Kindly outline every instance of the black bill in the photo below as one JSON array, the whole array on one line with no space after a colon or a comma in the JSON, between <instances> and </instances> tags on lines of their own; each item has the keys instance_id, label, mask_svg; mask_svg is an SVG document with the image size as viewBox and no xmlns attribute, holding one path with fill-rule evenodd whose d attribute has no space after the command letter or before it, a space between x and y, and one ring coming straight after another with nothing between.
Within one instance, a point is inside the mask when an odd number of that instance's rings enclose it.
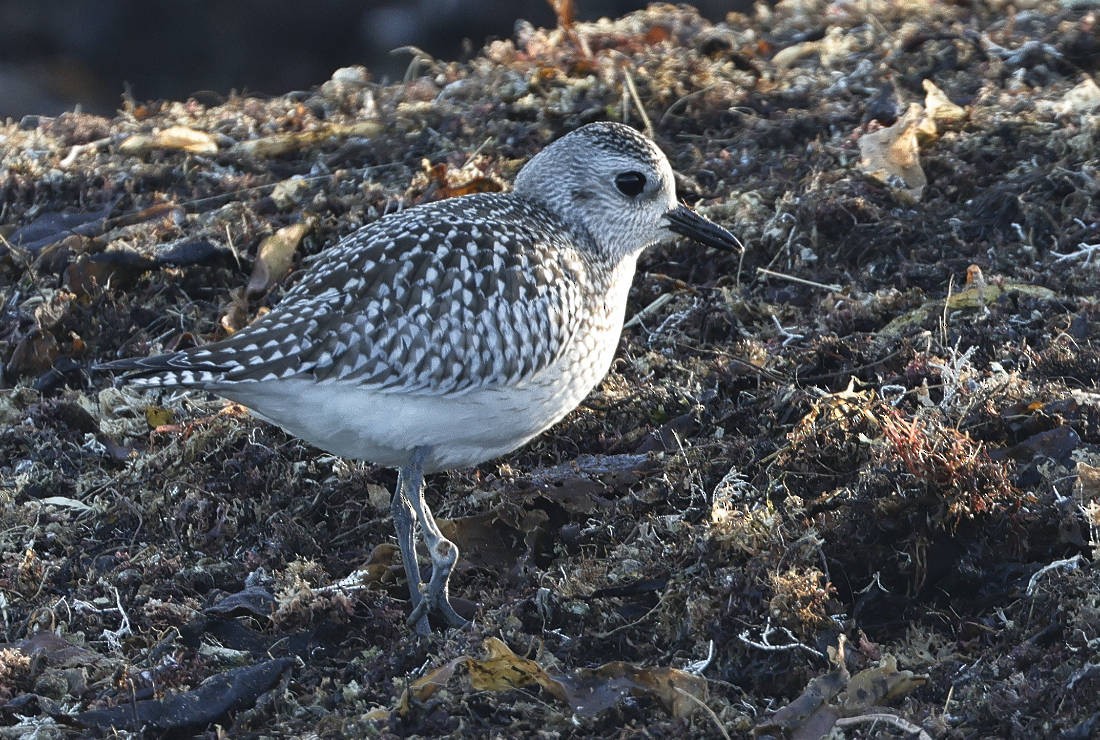
<instances>
[{"instance_id":1,"label":"black bill","mask_svg":"<svg viewBox=\"0 0 1100 740\"><path fill-rule=\"evenodd\" d=\"M687 237L704 245L725 251L736 252L743 251L743 246L740 242L731 232L706 218L685 205L680 205L665 214L668 224L668 228L675 233Z\"/></svg>"}]
</instances>

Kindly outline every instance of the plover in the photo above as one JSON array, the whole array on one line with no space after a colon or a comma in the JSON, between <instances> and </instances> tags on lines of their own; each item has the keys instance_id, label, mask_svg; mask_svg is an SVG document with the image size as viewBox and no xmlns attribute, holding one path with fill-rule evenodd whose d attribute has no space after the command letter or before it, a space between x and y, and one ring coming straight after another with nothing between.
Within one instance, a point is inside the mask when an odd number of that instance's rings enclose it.
<instances>
[{"instance_id":1,"label":"plover","mask_svg":"<svg viewBox=\"0 0 1100 740\"><path fill-rule=\"evenodd\" d=\"M420 635L429 633L429 612L456 626L467 623L451 606L447 590L459 549L442 535L424 498L424 474L478 464L517 449L574 409L607 373L621 333L628 292L642 250L677 233L711 247L730 251L741 247L732 234L676 200L672 167L655 143L624 124L588 124L550 144L522 167L509 194L476 194L413 206L360 228L324 251L274 309L227 339L159 356L108 361L99 368L126 371L133 385L203 389L245 405L261 417L328 453L396 468L399 472L391 507L412 605L408 622ZM415 549L414 524L418 522L433 565L430 580L422 585Z\"/></svg>"}]
</instances>

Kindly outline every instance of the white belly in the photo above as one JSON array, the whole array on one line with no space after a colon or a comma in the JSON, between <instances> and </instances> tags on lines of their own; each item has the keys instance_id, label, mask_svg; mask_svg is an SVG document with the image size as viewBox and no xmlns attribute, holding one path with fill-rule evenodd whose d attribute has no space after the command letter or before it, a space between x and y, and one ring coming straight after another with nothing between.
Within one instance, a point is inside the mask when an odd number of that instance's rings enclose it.
<instances>
[{"instance_id":1,"label":"white belly","mask_svg":"<svg viewBox=\"0 0 1100 740\"><path fill-rule=\"evenodd\" d=\"M333 454L392 467L404 466L414 448L425 446L432 450L425 462L425 472L472 466L510 452L554 424L580 403L607 373L617 342L616 337L587 337L579 341L573 357L566 356L521 385L475 390L449 395L410 394L372 390L337 381L324 383L294 378L209 388L219 394L248 406L259 416L279 426L291 434Z\"/></svg>"},{"instance_id":2,"label":"white belly","mask_svg":"<svg viewBox=\"0 0 1100 740\"><path fill-rule=\"evenodd\" d=\"M304 440L332 454L398 468L406 465L415 447L431 448L424 465L425 472L472 466L514 450L560 420L586 397L607 373L618 345L636 254L620 262L601 307L604 320L588 324L587 331L573 337L558 360L521 383L449 394L409 393L364 388L352 382L330 381L320 382L307 378L290 378L222 386L210 385L208 389L250 407L256 414Z\"/></svg>"}]
</instances>

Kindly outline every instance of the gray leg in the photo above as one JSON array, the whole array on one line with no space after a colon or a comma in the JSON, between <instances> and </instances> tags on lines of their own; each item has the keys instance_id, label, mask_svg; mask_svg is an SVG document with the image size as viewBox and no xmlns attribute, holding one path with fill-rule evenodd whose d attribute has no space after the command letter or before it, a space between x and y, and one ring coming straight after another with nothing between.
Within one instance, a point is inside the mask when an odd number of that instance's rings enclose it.
<instances>
[{"instance_id":1,"label":"gray leg","mask_svg":"<svg viewBox=\"0 0 1100 740\"><path fill-rule=\"evenodd\" d=\"M414 511L409 501L409 472L406 467L399 471L398 479L391 503L391 510L395 525L398 542L406 575L413 611L417 610L422 602L421 583L413 533ZM415 624L415 632L426 637L430 632L427 617L425 613Z\"/></svg>"},{"instance_id":2,"label":"gray leg","mask_svg":"<svg viewBox=\"0 0 1100 740\"><path fill-rule=\"evenodd\" d=\"M419 632L419 624L430 611L437 611L451 626L464 626L469 623L455 611L449 601L449 578L459 555L457 547L442 535L424 498L423 483L423 462L429 451L426 447L419 447L414 450L409 463L402 471L406 484L405 493L409 504L421 526L423 536L433 564L432 574L423 599L416 603L408 619L409 624L416 624Z\"/></svg>"}]
</instances>

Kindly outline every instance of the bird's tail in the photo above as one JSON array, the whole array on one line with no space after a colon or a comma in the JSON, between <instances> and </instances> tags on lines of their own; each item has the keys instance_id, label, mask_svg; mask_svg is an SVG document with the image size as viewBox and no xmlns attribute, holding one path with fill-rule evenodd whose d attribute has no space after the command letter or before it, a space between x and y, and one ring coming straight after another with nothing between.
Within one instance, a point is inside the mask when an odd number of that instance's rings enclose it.
<instances>
[{"instance_id":1,"label":"bird's tail","mask_svg":"<svg viewBox=\"0 0 1100 740\"><path fill-rule=\"evenodd\" d=\"M124 372L123 380L132 385L150 387L168 387L172 386L193 387L204 387L218 382L233 366L220 364L216 362L195 357L192 351L185 350L142 358L126 358L92 365L92 371Z\"/></svg>"}]
</instances>

